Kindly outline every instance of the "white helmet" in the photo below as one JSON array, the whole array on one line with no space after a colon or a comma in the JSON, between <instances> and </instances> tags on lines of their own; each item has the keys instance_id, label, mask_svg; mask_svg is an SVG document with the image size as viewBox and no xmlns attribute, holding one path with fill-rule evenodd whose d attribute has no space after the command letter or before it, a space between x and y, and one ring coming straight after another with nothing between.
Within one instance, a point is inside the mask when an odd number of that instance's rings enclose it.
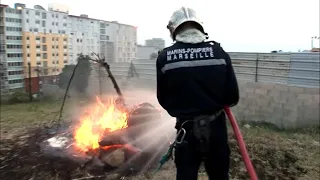
<instances>
[{"instance_id":1,"label":"white helmet","mask_svg":"<svg viewBox=\"0 0 320 180\"><path fill-rule=\"evenodd\" d=\"M199 30L205 34L206 35L207 35L204 31L203 24L197 16L195 11L193 9L185 7L181 7L181 8L175 11L172 15L167 26L171 34L171 37L174 41L175 39L175 33L178 27L184 23L187 22L194 22L198 24L199 26Z\"/></svg>"}]
</instances>

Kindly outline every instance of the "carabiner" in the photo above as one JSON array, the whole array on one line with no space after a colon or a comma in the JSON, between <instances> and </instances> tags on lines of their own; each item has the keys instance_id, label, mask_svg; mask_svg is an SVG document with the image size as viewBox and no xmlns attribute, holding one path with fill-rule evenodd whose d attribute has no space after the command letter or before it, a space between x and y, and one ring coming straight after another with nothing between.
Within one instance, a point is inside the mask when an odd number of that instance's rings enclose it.
<instances>
[{"instance_id":1,"label":"carabiner","mask_svg":"<svg viewBox=\"0 0 320 180\"><path fill-rule=\"evenodd\" d=\"M181 128L178 133L176 137L176 141L175 139L176 143L177 144L182 144L186 135L186 130L183 128ZM178 139L181 133L183 133L181 138L180 141Z\"/></svg>"}]
</instances>

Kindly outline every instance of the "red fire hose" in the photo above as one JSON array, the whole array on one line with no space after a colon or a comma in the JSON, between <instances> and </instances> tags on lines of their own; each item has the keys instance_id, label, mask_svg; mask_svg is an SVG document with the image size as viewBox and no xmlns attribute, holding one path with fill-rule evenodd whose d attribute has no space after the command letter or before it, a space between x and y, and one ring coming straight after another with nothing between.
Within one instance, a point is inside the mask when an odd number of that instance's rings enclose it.
<instances>
[{"instance_id":1,"label":"red fire hose","mask_svg":"<svg viewBox=\"0 0 320 180\"><path fill-rule=\"evenodd\" d=\"M239 146L240 152L244 160L245 165L251 180L258 180L255 170L252 164L245 145L240 129L232 112L229 107L226 106L224 109L232 126L234 132Z\"/></svg>"}]
</instances>

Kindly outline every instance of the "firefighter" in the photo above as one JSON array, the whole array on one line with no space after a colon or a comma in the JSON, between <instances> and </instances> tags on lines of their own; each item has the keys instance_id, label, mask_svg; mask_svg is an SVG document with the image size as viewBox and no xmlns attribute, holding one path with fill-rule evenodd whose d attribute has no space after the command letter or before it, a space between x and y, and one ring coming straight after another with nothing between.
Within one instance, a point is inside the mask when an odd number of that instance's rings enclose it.
<instances>
[{"instance_id":1,"label":"firefighter","mask_svg":"<svg viewBox=\"0 0 320 180\"><path fill-rule=\"evenodd\" d=\"M177 139L174 154L177 174L176 175L176 180L196 180L201 162L204 162L205 168L210 180L228 180L230 148L229 150L226 122L226 116L223 110L224 106L233 106L237 104L239 100L239 93L237 80L232 66L230 57L216 41L208 41L208 35L204 30L202 23L198 18L194 10L190 8L183 7L174 12L167 26L174 44L162 50L158 55L156 64L157 74L157 99L161 106L172 116L176 118Z\"/></svg>"}]
</instances>

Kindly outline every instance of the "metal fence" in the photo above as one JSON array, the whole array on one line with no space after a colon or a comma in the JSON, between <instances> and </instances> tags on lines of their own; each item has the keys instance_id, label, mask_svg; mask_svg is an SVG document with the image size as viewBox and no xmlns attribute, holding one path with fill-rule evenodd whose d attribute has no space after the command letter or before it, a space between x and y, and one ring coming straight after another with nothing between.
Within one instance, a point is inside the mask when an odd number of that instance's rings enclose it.
<instances>
[{"instance_id":1,"label":"metal fence","mask_svg":"<svg viewBox=\"0 0 320 180\"><path fill-rule=\"evenodd\" d=\"M241 81L258 82L281 84L304 87L320 87L320 53L229 53L232 60L233 66L238 79ZM110 65L111 69L115 76L120 77L128 77L133 76L147 80L156 80L156 60L135 60L130 63L111 63Z\"/></svg>"}]
</instances>

